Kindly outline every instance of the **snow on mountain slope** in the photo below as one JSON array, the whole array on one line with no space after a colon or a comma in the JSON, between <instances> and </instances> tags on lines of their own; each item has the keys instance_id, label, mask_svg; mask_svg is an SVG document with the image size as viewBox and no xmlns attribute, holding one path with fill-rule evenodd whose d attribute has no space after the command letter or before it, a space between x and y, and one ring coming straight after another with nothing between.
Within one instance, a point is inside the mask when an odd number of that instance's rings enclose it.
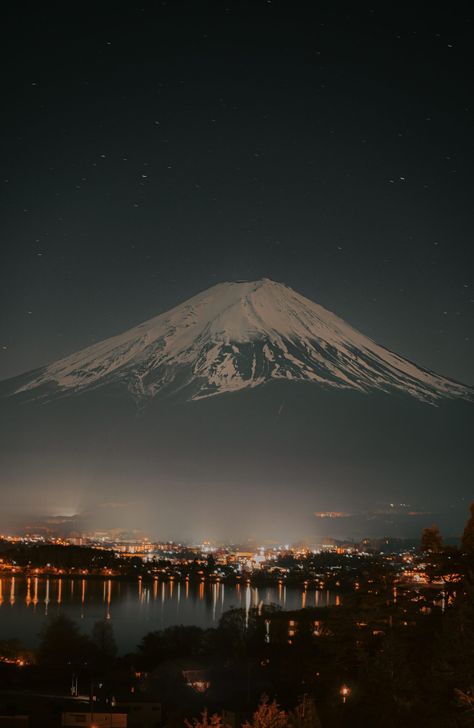
<instances>
[{"instance_id":1,"label":"snow on mountain slope","mask_svg":"<svg viewBox=\"0 0 474 728\"><path fill-rule=\"evenodd\" d=\"M473 399L470 388L421 368L373 342L332 313L282 284L263 279L255 282L221 283L193 297L182 304L123 333L100 342L45 367L16 389L15 393L31 393L32 397L51 398L114 383L124 384L137 401L184 389L188 398L195 399L260 385L271 380L289 380L313 382L321 386L362 391L381 390L387 392L398 390L425 401L457 397Z\"/></svg>"}]
</instances>

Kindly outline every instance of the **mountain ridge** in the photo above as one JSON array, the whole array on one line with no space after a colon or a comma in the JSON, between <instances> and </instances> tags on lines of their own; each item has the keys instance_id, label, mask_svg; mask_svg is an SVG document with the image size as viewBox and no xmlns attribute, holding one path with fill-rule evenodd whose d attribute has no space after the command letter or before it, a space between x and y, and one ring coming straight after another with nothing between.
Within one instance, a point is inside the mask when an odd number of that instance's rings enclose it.
<instances>
[{"instance_id":1,"label":"mountain ridge","mask_svg":"<svg viewBox=\"0 0 474 728\"><path fill-rule=\"evenodd\" d=\"M308 381L326 388L353 389L366 393L376 390L387 392L400 391L425 402L434 403L444 398L474 399L472 388L419 366L380 345L331 312L285 285L264 278L257 281L223 282L209 288L167 311L124 332L80 350L32 373L23 375L11 393L44 400L77 393L109 384L122 385L138 401L142 402L166 393L182 391L188 399L194 400L263 385L271 380Z\"/></svg>"}]
</instances>

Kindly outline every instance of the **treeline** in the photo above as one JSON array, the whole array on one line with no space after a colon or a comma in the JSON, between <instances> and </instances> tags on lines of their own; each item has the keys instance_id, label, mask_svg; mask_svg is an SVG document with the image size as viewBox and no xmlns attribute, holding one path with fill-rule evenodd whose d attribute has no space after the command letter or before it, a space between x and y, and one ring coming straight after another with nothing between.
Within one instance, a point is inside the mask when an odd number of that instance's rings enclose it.
<instances>
[{"instance_id":1,"label":"treeline","mask_svg":"<svg viewBox=\"0 0 474 728\"><path fill-rule=\"evenodd\" d=\"M292 710L283 710L275 700L271 701L268 696L263 695L257 708L249 718L241 723L241 728L323 728L319 718L314 699L307 695L303 696ZM184 722L185 728L231 728L223 714L215 713L210 715L206 708L199 718L194 718L191 723L187 718Z\"/></svg>"},{"instance_id":2,"label":"treeline","mask_svg":"<svg viewBox=\"0 0 474 728\"><path fill-rule=\"evenodd\" d=\"M2 556L4 560L22 567L43 568L47 566L53 566L57 568L96 569L118 567L123 561L112 551L89 547L69 545L43 544L28 545L18 544L2 552Z\"/></svg>"}]
</instances>

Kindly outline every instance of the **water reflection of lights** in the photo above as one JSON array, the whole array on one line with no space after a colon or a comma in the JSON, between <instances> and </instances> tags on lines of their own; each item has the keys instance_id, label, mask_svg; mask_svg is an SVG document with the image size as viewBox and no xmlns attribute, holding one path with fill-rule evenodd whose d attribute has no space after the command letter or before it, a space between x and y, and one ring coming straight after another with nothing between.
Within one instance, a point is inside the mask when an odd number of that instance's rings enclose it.
<instances>
[{"instance_id":1,"label":"water reflection of lights","mask_svg":"<svg viewBox=\"0 0 474 728\"><path fill-rule=\"evenodd\" d=\"M81 618L84 618L84 609L86 590L86 580L82 578L81 583Z\"/></svg>"},{"instance_id":2,"label":"water reflection of lights","mask_svg":"<svg viewBox=\"0 0 474 728\"><path fill-rule=\"evenodd\" d=\"M251 607L258 606L259 602L259 593L258 588L251 588L249 580L246 585L245 594L245 611L246 617L245 622L248 627L249 615Z\"/></svg>"},{"instance_id":3,"label":"water reflection of lights","mask_svg":"<svg viewBox=\"0 0 474 728\"><path fill-rule=\"evenodd\" d=\"M248 627L249 615L249 613L251 605L251 589L249 584L247 581L247 584L245 594L245 623L246 627Z\"/></svg>"},{"instance_id":4,"label":"water reflection of lights","mask_svg":"<svg viewBox=\"0 0 474 728\"><path fill-rule=\"evenodd\" d=\"M0 605L10 605L16 611L19 603L31 608L29 612L31 616L40 601L43 614L51 612L51 603L55 608L55 613L66 612L74 618L97 619L96 602L101 605L102 618L113 619L117 632L124 617L123 605L133 610L146 609L146 619L152 617L153 609L157 608L156 617L160 620L159 604L161 599L161 628L180 623L184 619L186 623L195 623L205 627L217 624L223 612L231 608L242 608L244 621L249 625L254 608L264 616L265 605L274 603L285 609L294 609L340 603L340 597L329 590L297 589L281 584L256 588L244 578L240 584L228 585L217 579L210 579L200 576L198 581L182 579L156 578L137 580L131 583L108 577L98 580L80 576L76 578L38 575L32 572L30 576L1 576L0 581ZM137 620L144 619L135 611ZM144 624L143 633L149 628ZM113 596L115 609L111 607ZM70 584L62 582L67 578Z\"/></svg>"},{"instance_id":5,"label":"water reflection of lights","mask_svg":"<svg viewBox=\"0 0 474 728\"><path fill-rule=\"evenodd\" d=\"M107 582L107 586L106 605L107 605L106 612L106 619L110 619L111 617L110 608L111 604L112 592L112 581L110 578Z\"/></svg>"},{"instance_id":6,"label":"water reflection of lights","mask_svg":"<svg viewBox=\"0 0 474 728\"><path fill-rule=\"evenodd\" d=\"M216 583L212 583L212 621L215 622L216 620L217 598L218 596L218 586L220 586Z\"/></svg>"},{"instance_id":7,"label":"water reflection of lights","mask_svg":"<svg viewBox=\"0 0 474 728\"><path fill-rule=\"evenodd\" d=\"M49 577L46 581L46 587L44 603L45 605L45 616L49 615L48 614L48 610L50 599L50 582Z\"/></svg>"}]
</instances>

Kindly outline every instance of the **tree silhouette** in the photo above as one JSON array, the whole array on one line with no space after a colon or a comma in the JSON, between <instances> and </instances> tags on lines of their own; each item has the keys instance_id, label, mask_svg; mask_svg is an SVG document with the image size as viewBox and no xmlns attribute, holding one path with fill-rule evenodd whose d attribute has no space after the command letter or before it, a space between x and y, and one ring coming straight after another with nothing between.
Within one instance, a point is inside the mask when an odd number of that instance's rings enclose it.
<instances>
[{"instance_id":1,"label":"tree silhouette","mask_svg":"<svg viewBox=\"0 0 474 728\"><path fill-rule=\"evenodd\" d=\"M292 728L323 728L318 715L314 699L306 695L298 702L298 703L293 711L289 715L289 722Z\"/></svg>"},{"instance_id":2,"label":"tree silhouette","mask_svg":"<svg viewBox=\"0 0 474 728\"><path fill-rule=\"evenodd\" d=\"M88 637L80 633L79 629L76 623L65 615L60 615L49 621L43 629L40 635L40 643L38 651L39 662L46 665L53 666L61 666L79 664L86 662L90 654L91 648L91 644Z\"/></svg>"},{"instance_id":3,"label":"tree silhouette","mask_svg":"<svg viewBox=\"0 0 474 728\"><path fill-rule=\"evenodd\" d=\"M222 716L218 714L214 714L209 717L207 709L205 709L202 713L199 719L194 718L191 722L186 719L185 724L186 728L231 728L223 723Z\"/></svg>"},{"instance_id":4,"label":"tree silhouette","mask_svg":"<svg viewBox=\"0 0 474 728\"><path fill-rule=\"evenodd\" d=\"M152 669L165 660L190 655L197 654L201 648L204 633L202 629L196 626L175 625L164 630L151 632L145 635L138 647L140 657L141 657L145 668Z\"/></svg>"},{"instance_id":5,"label":"tree silhouette","mask_svg":"<svg viewBox=\"0 0 474 728\"><path fill-rule=\"evenodd\" d=\"M95 623L92 630L92 643L96 649L98 658L103 661L113 660L117 654L117 647L112 624L106 620L100 620Z\"/></svg>"},{"instance_id":6,"label":"tree silhouette","mask_svg":"<svg viewBox=\"0 0 474 728\"><path fill-rule=\"evenodd\" d=\"M474 557L474 502L472 502L470 506L470 517L466 524L462 537L462 550L469 556Z\"/></svg>"},{"instance_id":7,"label":"tree silhouette","mask_svg":"<svg viewBox=\"0 0 474 728\"><path fill-rule=\"evenodd\" d=\"M421 538L421 547L422 551L426 552L435 553L440 553L443 548L443 542L441 534L438 527L434 524L430 527L428 527L423 530Z\"/></svg>"},{"instance_id":8,"label":"tree silhouette","mask_svg":"<svg viewBox=\"0 0 474 728\"><path fill-rule=\"evenodd\" d=\"M268 696L264 695L250 722L247 721L242 724L242 728L287 728L290 724L288 716L285 711L281 710L275 700L269 702Z\"/></svg>"}]
</instances>

